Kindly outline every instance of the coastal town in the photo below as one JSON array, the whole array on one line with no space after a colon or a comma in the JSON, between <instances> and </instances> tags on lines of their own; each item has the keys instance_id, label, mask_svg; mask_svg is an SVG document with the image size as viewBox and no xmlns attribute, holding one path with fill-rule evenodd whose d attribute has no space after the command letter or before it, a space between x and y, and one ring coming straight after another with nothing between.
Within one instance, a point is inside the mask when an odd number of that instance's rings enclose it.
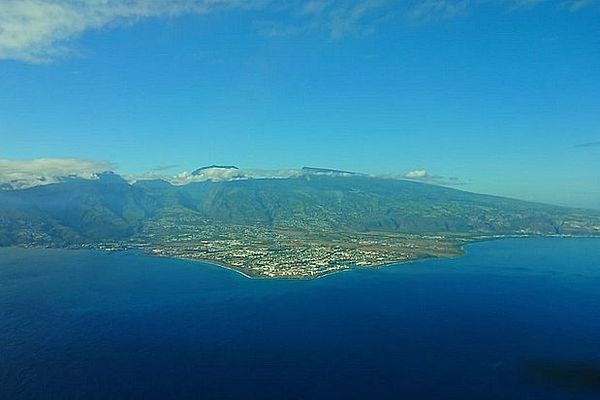
<instances>
[{"instance_id":1,"label":"coastal town","mask_svg":"<svg viewBox=\"0 0 600 400\"><path fill-rule=\"evenodd\" d=\"M23 247L58 247L107 251L124 251L131 250L150 255L199 261L216 265L236 271L250 278L311 279L355 268L373 268L426 258L445 258L463 254L463 246L468 243L512 237L530 237L540 236L577 237L582 236L565 233L551 235L525 230L507 234L462 234L458 233L414 234L383 231L361 231L345 229L334 229L322 223L313 223L310 219L280 226L269 226L258 224L246 225L218 222L192 212L173 210L146 221L136 235L121 239L65 243L55 242L49 234L33 226L20 228L20 237L24 240Z\"/></svg>"},{"instance_id":2,"label":"coastal town","mask_svg":"<svg viewBox=\"0 0 600 400\"><path fill-rule=\"evenodd\" d=\"M440 236L429 236L368 232L364 233L322 230L275 228L257 225L249 226L217 224L194 217L175 215L149 222L127 247L139 248L153 255L203 261L213 263L233 269L249 277L280 278L313 278L358 267L373 267L430 257L446 257L460 254L460 241Z\"/></svg>"}]
</instances>

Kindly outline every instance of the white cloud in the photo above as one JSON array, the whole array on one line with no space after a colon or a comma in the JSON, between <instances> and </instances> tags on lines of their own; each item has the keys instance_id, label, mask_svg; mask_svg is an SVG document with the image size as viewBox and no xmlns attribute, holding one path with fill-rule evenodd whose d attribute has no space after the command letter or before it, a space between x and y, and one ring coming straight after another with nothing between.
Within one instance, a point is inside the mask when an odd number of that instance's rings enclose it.
<instances>
[{"instance_id":1,"label":"white cloud","mask_svg":"<svg viewBox=\"0 0 600 400\"><path fill-rule=\"evenodd\" d=\"M320 31L325 32L333 39L338 39L353 34L364 34L369 33L373 30L373 26L380 22L394 3L390 0L290 0L284 10L287 14L284 18L261 20L256 23L259 32L267 36L284 36L295 35L313 31Z\"/></svg>"},{"instance_id":2,"label":"white cloud","mask_svg":"<svg viewBox=\"0 0 600 400\"><path fill-rule=\"evenodd\" d=\"M227 168L213 167L209 167L192 174L184 173L178 175L185 180L190 181L205 181L209 180L216 181L223 181L239 179L244 178L244 174L241 170L237 169Z\"/></svg>"},{"instance_id":3,"label":"white cloud","mask_svg":"<svg viewBox=\"0 0 600 400\"><path fill-rule=\"evenodd\" d=\"M367 16L372 13L383 8L389 2L386 0L363 0L351 5L352 6L336 8L332 11L329 17L329 27L330 33L333 38L339 38L350 32L356 30L356 26L361 26Z\"/></svg>"},{"instance_id":4,"label":"white cloud","mask_svg":"<svg viewBox=\"0 0 600 400\"><path fill-rule=\"evenodd\" d=\"M597 2L597 0L573 0L569 2L569 7L571 11L578 11L593 4Z\"/></svg>"},{"instance_id":5,"label":"white cloud","mask_svg":"<svg viewBox=\"0 0 600 400\"><path fill-rule=\"evenodd\" d=\"M54 159L12 160L0 159L0 187L4 187L16 189L20 189L59 182L67 177L76 177L86 179L96 179L98 173L114 169L114 165L110 163L75 159Z\"/></svg>"},{"instance_id":6,"label":"white cloud","mask_svg":"<svg viewBox=\"0 0 600 400\"><path fill-rule=\"evenodd\" d=\"M456 17L465 13L470 3L465 0L424 0L416 2L409 12L409 16L414 19L426 20L437 19L447 19Z\"/></svg>"},{"instance_id":7,"label":"white cloud","mask_svg":"<svg viewBox=\"0 0 600 400\"><path fill-rule=\"evenodd\" d=\"M422 20L427 21L448 19L466 15L469 11L486 4L496 5L513 11L520 10L527 10L544 5L554 6L558 9L566 9L573 12L579 11L599 2L599 0L563 0L559 1L553 0L416 0L411 2L407 15L414 20Z\"/></svg>"},{"instance_id":8,"label":"white cloud","mask_svg":"<svg viewBox=\"0 0 600 400\"><path fill-rule=\"evenodd\" d=\"M202 14L228 8L251 8L266 2L257 0L86 0L0 0L0 59L11 59L28 62L39 63L51 61L70 52L69 41L88 30L97 30L110 25L154 17L171 17L191 13Z\"/></svg>"},{"instance_id":9,"label":"white cloud","mask_svg":"<svg viewBox=\"0 0 600 400\"><path fill-rule=\"evenodd\" d=\"M222 10L259 10L266 19L257 24L260 31L268 35L297 34L312 30L326 30L332 38L339 38L348 34L370 32L376 24L392 15L404 15L414 19L431 20L456 17L482 4L488 3L510 8L531 8L545 4L559 4L558 8L576 11L598 4L599 0L567 0L556 2L545 0L410 0L399 2L388 0L290 0L285 2L276 0L0 0L0 60L9 59L33 63L50 62L73 52L73 40L90 30L99 30L121 24L132 23L143 19L175 17L187 14L203 15Z\"/></svg>"},{"instance_id":10,"label":"white cloud","mask_svg":"<svg viewBox=\"0 0 600 400\"><path fill-rule=\"evenodd\" d=\"M100 173L113 170L117 167L109 162L101 162L77 159L48 159L18 160L0 159L0 190L21 189L61 182L70 178L91 179L97 179ZM215 167L210 167L201 170L195 174L191 172L185 171L175 175L162 174L156 171L152 171L141 175L126 175L122 177L130 183L138 181L161 179L177 186L184 185L195 182L215 181L216 182L253 179L283 179L318 174L337 176L345 176L345 173L321 173L300 169L239 169ZM389 179L410 179L424 182L451 186L464 185L465 182L456 177L433 176L423 169L409 171L403 175L370 175L355 173L346 176L358 175Z\"/></svg>"},{"instance_id":11,"label":"white cloud","mask_svg":"<svg viewBox=\"0 0 600 400\"><path fill-rule=\"evenodd\" d=\"M444 186L461 186L469 184L471 180L464 180L460 178L453 176L431 175L427 170L423 169L417 169L409 171L403 175L391 175L381 176L386 178L395 179L406 179L418 181L426 183Z\"/></svg>"},{"instance_id":12,"label":"white cloud","mask_svg":"<svg viewBox=\"0 0 600 400\"><path fill-rule=\"evenodd\" d=\"M301 13L307 15L316 15L320 14L328 7L332 4L332 0L309 0L304 3L301 7Z\"/></svg>"},{"instance_id":13,"label":"white cloud","mask_svg":"<svg viewBox=\"0 0 600 400\"><path fill-rule=\"evenodd\" d=\"M345 1L323 0L295 0L285 3L274 0L0 0L0 59L9 59L33 63L43 63L52 61L71 53L73 40L87 31L98 30L120 24L129 23L148 18L175 17L187 14L195 14L202 15L221 10L257 10L285 13L284 17L292 17L295 13L304 16L303 26L274 26L266 32L300 32L310 29L325 27L329 30L332 37L339 37L353 29L371 11L382 6L386 0L355 0Z\"/></svg>"},{"instance_id":14,"label":"white cloud","mask_svg":"<svg viewBox=\"0 0 600 400\"><path fill-rule=\"evenodd\" d=\"M413 179L423 179L428 177L428 175L427 171L423 169L418 169L420 170L413 170L406 173L404 177L406 178Z\"/></svg>"},{"instance_id":15,"label":"white cloud","mask_svg":"<svg viewBox=\"0 0 600 400\"><path fill-rule=\"evenodd\" d=\"M244 180L249 179L281 179L300 176L304 173L301 170L295 169L263 170L265 169L226 169L218 168L209 168L205 169L199 173L193 174L187 170L173 176L153 173L149 173L139 176L131 176L127 177L129 182L157 179L162 179L174 185L183 185L194 182Z\"/></svg>"}]
</instances>

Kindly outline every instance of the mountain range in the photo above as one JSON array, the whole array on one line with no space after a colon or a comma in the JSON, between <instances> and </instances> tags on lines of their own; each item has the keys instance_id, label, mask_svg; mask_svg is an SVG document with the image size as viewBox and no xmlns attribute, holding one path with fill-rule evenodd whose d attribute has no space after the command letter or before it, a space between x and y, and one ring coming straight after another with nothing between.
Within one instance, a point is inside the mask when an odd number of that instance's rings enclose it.
<instances>
[{"instance_id":1,"label":"mountain range","mask_svg":"<svg viewBox=\"0 0 600 400\"><path fill-rule=\"evenodd\" d=\"M158 219L167 213L194 216L218 225L259 226L280 229L372 232L392 232L414 234L498 235L600 235L600 211L567 208L469 192L410 180L376 178L356 173L318 168L307 168L301 175L284 178L209 180L177 186L159 179L130 182L111 172L98 174L95 180L69 176L56 183L17 190L0 190L0 245L37 245L60 246L131 238L150 221ZM210 166L208 170L220 168L235 172L239 170L232 166ZM200 175L208 169L198 169Z\"/></svg>"}]
</instances>

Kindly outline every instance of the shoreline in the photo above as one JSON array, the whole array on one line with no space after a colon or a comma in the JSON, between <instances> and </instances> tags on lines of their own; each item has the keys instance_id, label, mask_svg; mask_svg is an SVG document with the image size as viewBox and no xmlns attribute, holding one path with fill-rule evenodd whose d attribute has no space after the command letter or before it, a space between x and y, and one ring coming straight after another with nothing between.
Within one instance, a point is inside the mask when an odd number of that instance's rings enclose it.
<instances>
[{"instance_id":1,"label":"shoreline","mask_svg":"<svg viewBox=\"0 0 600 400\"><path fill-rule=\"evenodd\" d=\"M469 238L454 238L457 242L457 253L444 256L431 256L431 255L402 260L397 260L364 266L353 265L348 267L318 275L294 276L253 276L237 268L217 261L206 259L173 256L169 255L158 255L146 250L132 248L116 249L112 250L81 247L25 246L21 245L3 246L1 247L27 249L27 248L42 249L71 250L82 250L95 251L104 254L130 252L136 254L154 258L161 258L202 263L232 271L242 276L247 279L260 280L301 281L311 281L347 271L360 270L373 270L382 269L387 267L406 264L428 260L447 259L452 259L463 257L468 254L466 247L473 244L509 239L596 239L600 239L600 235L518 235L517 234L502 236L480 236Z\"/></svg>"},{"instance_id":2,"label":"shoreline","mask_svg":"<svg viewBox=\"0 0 600 400\"><path fill-rule=\"evenodd\" d=\"M404 260L397 260L364 266L359 266L355 265L335 271L313 276L308 275L304 276L252 276L237 268L223 263L207 259L183 257L151 254L151 252L141 251L141 254L151 257L156 257L202 263L232 271L248 279L255 280L303 281L312 281L348 271L359 270L377 270L392 266L401 265L428 260L445 259L453 259L463 257L467 254L465 247L472 244L496 240L508 239L529 238L596 238L600 239L600 236L572 236L546 235L542 236L530 235L509 235L511 236L482 238L459 238L459 242L464 242L457 246L457 254L453 254L445 256L431 256L431 255Z\"/></svg>"},{"instance_id":3,"label":"shoreline","mask_svg":"<svg viewBox=\"0 0 600 400\"><path fill-rule=\"evenodd\" d=\"M171 259L182 260L186 261L203 263L233 271L248 279L257 280L281 280L290 281L313 280L319 279L328 276L356 269L361 267L350 267L341 269L337 271L332 271L327 273L314 276L297 276L299 277L291 276L252 276L232 266L206 259L199 259L183 257L169 256L158 256L150 254L146 255L153 257L161 257ZM370 266L365 268L371 268Z\"/></svg>"},{"instance_id":4,"label":"shoreline","mask_svg":"<svg viewBox=\"0 0 600 400\"><path fill-rule=\"evenodd\" d=\"M518 239L539 238L558 239L562 238L571 239L600 239L600 235L587 235L583 236L563 235L558 234L544 235L513 234L502 236L479 236L471 238L453 238L458 241L459 246L457 247L458 253L446 256L428 256L418 257L407 260L399 260L365 266L352 266L342 269L315 276L252 276L232 266L206 259L200 259L172 256L164 256L143 252L141 253L153 257L158 257L203 263L232 271L237 273L248 279L255 280L305 281L310 281L349 271L358 270L375 270L397 265L401 265L428 260L445 259L454 259L464 257L467 253L466 247L473 244L506 239Z\"/></svg>"}]
</instances>

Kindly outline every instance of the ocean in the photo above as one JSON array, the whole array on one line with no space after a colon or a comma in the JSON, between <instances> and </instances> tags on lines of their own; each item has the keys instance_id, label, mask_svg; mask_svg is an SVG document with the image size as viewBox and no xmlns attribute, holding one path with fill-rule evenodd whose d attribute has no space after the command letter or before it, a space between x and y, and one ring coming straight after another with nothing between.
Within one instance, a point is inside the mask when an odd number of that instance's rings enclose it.
<instances>
[{"instance_id":1,"label":"ocean","mask_svg":"<svg viewBox=\"0 0 600 400\"><path fill-rule=\"evenodd\" d=\"M466 256L453 259L426 260L376 269L358 269L313 280L274 280L248 279L233 271L203 263L122 253L45 249L0 248L0 399L408 399L600 399L600 239L539 239L508 239L468 245Z\"/></svg>"}]
</instances>

